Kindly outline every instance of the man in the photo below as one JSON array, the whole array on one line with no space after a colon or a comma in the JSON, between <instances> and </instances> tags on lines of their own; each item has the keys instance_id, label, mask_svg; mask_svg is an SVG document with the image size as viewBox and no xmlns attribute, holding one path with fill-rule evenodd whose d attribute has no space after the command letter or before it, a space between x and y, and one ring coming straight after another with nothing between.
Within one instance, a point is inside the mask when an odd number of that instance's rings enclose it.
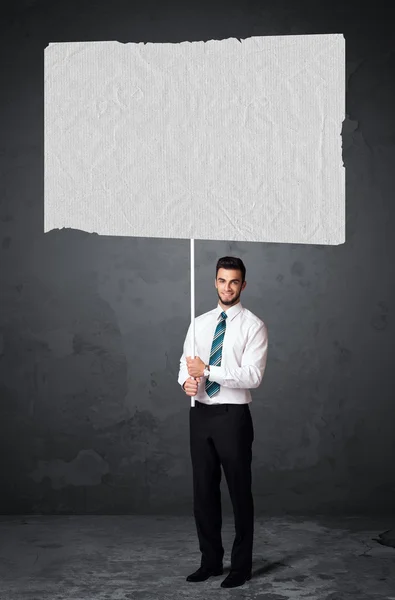
<instances>
[{"instance_id":1,"label":"man","mask_svg":"<svg viewBox=\"0 0 395 600\"><path fill-rule=\"evenodd\" d=\"M222 583L221 587L235 587L243 584L251 578L254 519L254 512L251 484L252 443L254 438L253 425L249 407L252 398L249 389L260 385L266 367L268 340L267 328L262 320L241 305L240 296L246 285L245 277L246 269L241 259L233 257L223 257L217 261L215 285L219 300L218 307L195 318L195 336L196 358L191 358L191 325L188 330L181 359L178 381L188 396L195 396L195 407L190 407L190 445L193 475L194 513L201 554L201 565L199 569L187 577L187 581L198 582L223 573L223 562L224 551L221 537L222 517L220 487L222 464L232 503L236 533L232 549L230 573Z\"/></svg>"}]
</instances>

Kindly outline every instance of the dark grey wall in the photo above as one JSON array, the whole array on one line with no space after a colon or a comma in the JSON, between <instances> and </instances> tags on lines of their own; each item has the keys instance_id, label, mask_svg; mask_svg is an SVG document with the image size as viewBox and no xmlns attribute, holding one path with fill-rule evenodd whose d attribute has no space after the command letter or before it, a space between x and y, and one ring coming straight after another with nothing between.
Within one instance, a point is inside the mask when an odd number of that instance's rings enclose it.
<instances>
[{"instance_id":1,"label":"dark grey wall","mask_svg":"<svg viewBox=\"0 0 395 600\"><path fill-rule=\"evenodd\" d=\"M212 2L181 8L157 7L146 1L135 7L130 3L32 1L10 3L1 20L2 68L1 88L0 303L0 513L97 512L192 512L188 422L189 400L177 384L179 360L190 317L189 241L104 237L67 229L43 234L43 51L48 42L94 40L173 42L282 34L345 33L347 57L347 115L342 139L347 183L347 244L336 247L268 244L196 242L196 314L212 309L217 302L214 286L215 264L220 256L230 254L241 257L247 266L247 287L242 296L243 304L266 322L270 334L267 370L261 388L252 391L255 432L253 472L256 511L345 512L391 511L395 505L394 384L394 173L395 169L394 82L395 52L391 18L377 2L378 12L369 14L361 3L293 2L222 4ZM224 487L226 508L230 504Z\"/></svg>"}]
</instances>

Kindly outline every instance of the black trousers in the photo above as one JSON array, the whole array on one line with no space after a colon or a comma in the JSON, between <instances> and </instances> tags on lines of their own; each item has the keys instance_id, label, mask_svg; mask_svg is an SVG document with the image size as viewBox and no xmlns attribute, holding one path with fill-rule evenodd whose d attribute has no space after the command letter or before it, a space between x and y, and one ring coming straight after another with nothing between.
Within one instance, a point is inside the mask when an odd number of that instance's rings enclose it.
<instances>
[{"instance_id":1,"label":"black trousers","mask_svg":"<svg viewBox=\"0 0 395 600\"><path fill-rule=\"evenodd\" d=\"M221 534L222 518L220 485L221 477L221 464L225 475L233 508L235 528L235 536L231 556L231 568L248 572L252 566L252 557L254 522L254 508L251 487L252 480L251 475L252 445L254 434L252 419L248 404L205 405L195 400L195 407L190 407L190 445L193 473L194 513L201 554L201 566L212 568L222 565L224 553Z\"/></svg>"}]
</instances>

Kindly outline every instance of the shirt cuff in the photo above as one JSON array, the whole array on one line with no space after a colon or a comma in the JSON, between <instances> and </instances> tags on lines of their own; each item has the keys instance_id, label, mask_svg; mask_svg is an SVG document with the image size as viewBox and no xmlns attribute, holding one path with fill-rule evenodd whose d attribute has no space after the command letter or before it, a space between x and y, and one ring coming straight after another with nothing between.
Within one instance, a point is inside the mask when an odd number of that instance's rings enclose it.
<instances>
[{"instance_id":1,"label":"shirt cuff","mask_svg":"<svg viewBox=\"0 0 395 600\"><path fill-rule=\"evenodd\" d=\"M220 366L216 366L210 365L210 367L208 379L210 382L215 382L221 385L224 381L225 375L225 368Z\"/></svg>"}]
</instances>

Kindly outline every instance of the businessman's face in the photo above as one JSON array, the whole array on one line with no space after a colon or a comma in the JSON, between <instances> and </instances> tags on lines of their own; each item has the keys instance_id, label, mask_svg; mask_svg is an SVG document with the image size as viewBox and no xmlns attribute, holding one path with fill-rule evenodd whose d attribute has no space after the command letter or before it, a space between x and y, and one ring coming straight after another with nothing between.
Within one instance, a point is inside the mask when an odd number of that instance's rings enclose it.
<instances>
[{"instance_id":1,"label":"businessman's face","mask_svg":"<svg viewBox=\"0 0 395 600\"><path fill-rule=\"evenodd\" d=\"M241 292L245 287L247 282L245 280L242 285L242 275L240 270L233 270L221 268L218 271L215 283L220 304L225 310L236 304L240 301L240 296Z\"/></svg>"}]
</instances>

